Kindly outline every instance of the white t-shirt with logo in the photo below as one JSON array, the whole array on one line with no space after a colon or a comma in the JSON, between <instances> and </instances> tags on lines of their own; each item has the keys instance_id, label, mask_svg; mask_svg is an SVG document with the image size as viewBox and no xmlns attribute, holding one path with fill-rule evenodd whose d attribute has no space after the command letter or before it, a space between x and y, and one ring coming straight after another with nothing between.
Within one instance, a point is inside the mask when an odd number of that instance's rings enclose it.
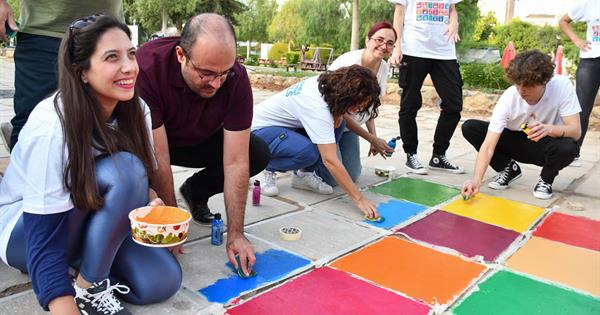
<instances>
[{"instance_id":1,"label":"white t-shirt with logo","mask_svg":"<svg viewBox=\"0 0 600 315\"><path fill-rule=\"evenodd\" d=\"M31 113L26 124L20 132L18 142L11 154L10 162L0 185L0 258L6 263L6 251L11 232L24 211L34 214L53 214L68 211L74 207L71 199L70 192L65 189L63 181L63 155L66 161L68 154L64 141L62 126L54 107L55 94L41 101ZM146 128L152 144L152 130L150 110L144 101L140 100L144 109ZM62 109L62 105L59 98L59 105ZM95 155L100 153L95 151Z\"/></svg>"},{"instance_id":2,"label":"white t-shirt with logo","mask_svg":"<svg viewBox=\"0 0 600 315\"><path fill-rule=\"evenodd\" d=\"M570 116L582 112L574 88L569 79L563 76L554 76L547 84L543 96L536 105L529 105L520 95L514 85L508 88L500 97L493 111L488 130L497 133L501 133L506 128L513 131L521 130L520 126L524 123L530 123L534 121L538 121L545 124L560 125L564 124L562 117Z\"/></svg>"},{"instance_id":3,"label":"white t-shirt with logo","mask_svg":"<svg viewBox=\"0 0 600 315\"><path fill-rule=\"evenodd\" d=\"M580 52L580 58L595 58L600 57L600 0L589 0L585 1L582 1L575 5L568 14L573 21L580 22L586 22L587 24L586 40L592 43L592 49L586 52L582 50Z\"/></svg>"},{"instance_id":4,"label":"white t-shirt with logo","mask_svg":"<svg viewBox=\"0 0 600 315\"><path fill-rule=\"evenodd\" d=\"M329 144L336 143L334 131L334 121L329 109L328 104L324 101L318 88L318 75L302 81L282 91L270 98L262 102L255 107L254 112L251 130L257 130L266 127L281 127L298 129L304 128L311 141L316 144Z\"/></svg>"},{"instance_id":5,"label":"white t-shirt with logo","mask_svg":"<svg viewBox=\"0 0 600 315\"><path fill-rule=\"evenodd\" d=\"M361 49L344 53L335 60L328 69L332 71L336 70L340 68L349 66L354 65L362 65L362 56L365 50ZM389 66L385 60L381 60L381 61L377 75L376 75L381 91L380 95L384 96L386 92L387 78L389 70ZM351 114L351 116L359 125L363 125L367 121L370 119L370 115L372 108L371 106L365 115L359 114Z\"/></svg>"},{"instance_id":6,"label":"white t-shirt with logo","mask_svg":"<svg viewBox=\"0 0 600 315\"><path fill-rule=\"evenodd\" d=\"M447 30L450 14L450 5L458 3L463 0L426 0L422 1L408 0L388 0L394 4L399 4L405 6L404 27L401 35L402 39L401 49L404 55L426 58L444 60L452 60L456 59L456 55L455 44L449 41L447 35L444 34Z\"/></svg>"}]
</instances>

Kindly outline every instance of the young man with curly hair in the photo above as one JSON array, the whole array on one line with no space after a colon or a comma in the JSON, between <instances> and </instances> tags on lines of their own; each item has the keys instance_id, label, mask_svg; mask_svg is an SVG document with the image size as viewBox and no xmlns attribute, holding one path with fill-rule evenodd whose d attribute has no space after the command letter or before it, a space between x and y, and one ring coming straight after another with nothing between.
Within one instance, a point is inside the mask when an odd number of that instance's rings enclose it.
<instances>
[{"instance_id":1,"label":"young man with curly hair","mask_svg":"<svg viewBox=\"0 0 600 315\"><path fill-rule=\"evenodd\" d=\"M519 53L506 70L506 77L513 85L504 92L496 105L489 123L478 120L466 120L462 127L463 136L479 151L476 162L473 178L464 184L461 193L468 197L478 193L488 165L499 173L487 186L493 189L505 189L513 182L523 175L516 161L543 167L533 193L535 197L541 199L548 199L552 197L552 184L559 171L570 164L580 151L576 141L581 137L580 115L581 109L572 84L565 76L553 76L554 66L550 57L536 50Z\"/></svg>"}]
</instances>

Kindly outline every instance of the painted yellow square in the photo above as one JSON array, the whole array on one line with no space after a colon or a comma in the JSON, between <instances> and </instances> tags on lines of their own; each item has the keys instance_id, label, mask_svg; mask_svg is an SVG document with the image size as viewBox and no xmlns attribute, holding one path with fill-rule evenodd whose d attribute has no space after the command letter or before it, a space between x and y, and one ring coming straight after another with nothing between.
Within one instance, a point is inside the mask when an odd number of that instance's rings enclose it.
<instances>
[{"instance_id":1,"label":"painted yellow square","mask_svg":"<svg viewBox=\"0 0 600 315\"><path fill-rule=\"evenodd\" d=\"M466 201L460 198L441 208L444 210L459 215L471 218L479 221L509 229L521 233L528 230L537 219L546 211L542 208L480 193Z\"/></svg>"},{"instance_id":2,"label":"painted yellow square","mask_svg":"<svg viewBox=\"0 0 600 315\"><path fill-rule=\"evenodd\" d=\"M600 297L600 252L573 246L537 237L533 237L506 262L509 268L525 273L560 283L570 287L582 290L588 292L597 297Z\"/></svg>"}]
</instances>

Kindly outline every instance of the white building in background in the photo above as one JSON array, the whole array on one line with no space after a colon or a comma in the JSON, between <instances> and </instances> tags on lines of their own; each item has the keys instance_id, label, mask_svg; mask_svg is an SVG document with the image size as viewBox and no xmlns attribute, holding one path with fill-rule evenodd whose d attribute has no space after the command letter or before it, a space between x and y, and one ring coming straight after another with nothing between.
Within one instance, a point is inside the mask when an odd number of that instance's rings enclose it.
<instances>
[{"instance_id":1,"label":"white building in background","mask_svg":"<svg viewBox=\"0 0 600 315\"><path fill-rule=\"evenodd\" d=\"M582 0L478 0L478 6L482 15L486 15L488 11L494 13L499 23L504 24L510 21L512 18L517 17L524 21L534 24L541 25L558 25L558 20L575 4Z\"/></svg>"}]
</instances>

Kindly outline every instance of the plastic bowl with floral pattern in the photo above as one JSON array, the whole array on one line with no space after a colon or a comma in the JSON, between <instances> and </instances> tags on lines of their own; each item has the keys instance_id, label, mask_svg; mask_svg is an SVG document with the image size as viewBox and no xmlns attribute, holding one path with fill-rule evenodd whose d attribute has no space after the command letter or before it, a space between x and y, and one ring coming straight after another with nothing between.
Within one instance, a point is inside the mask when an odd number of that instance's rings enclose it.
<instances>
[{"instance_id":1,"label":"plastic bowl with floral pattern","mask_svg":"<svg viewBox=\"0 0 600 315\"><path fill-rule=\"evenodd\" d=\"M189 226L192 215L188 212L179 208L167 206L145 206L133 210L129 213L129 217L131 224L131 231L133 240L139 244L152 247L169 247L181 244L187 239Z\"/></svg>"}]
</instances>

